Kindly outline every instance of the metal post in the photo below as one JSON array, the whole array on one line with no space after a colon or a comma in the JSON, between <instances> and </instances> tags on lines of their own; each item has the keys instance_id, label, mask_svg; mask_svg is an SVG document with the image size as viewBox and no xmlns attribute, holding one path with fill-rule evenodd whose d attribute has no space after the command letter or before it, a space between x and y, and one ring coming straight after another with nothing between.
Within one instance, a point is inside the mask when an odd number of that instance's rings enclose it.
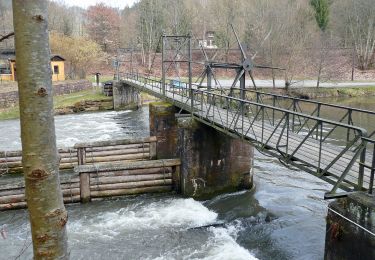
<instances>
[{"instance_id":1,"label":"metal post","mask_svg":"<svg viewBox=\"0 0 375 260\"><path fill-rule=\"evenodd\" d=\"M349 125L353 125L352 114L353 111L349 108L348 113L348 119L347 124ZM350 128L348 128L347 131L347 142L349 142L350 136Z\"/></svg>"},{"instance_id":2,"label":"metal post","mask_svg":"<svg viewBox=\"0 0 375 260\"><path fill-rule=\"evenodd\" d=\"M188 71L189 75L188 74L189 80L189 86L191 102L191 115L193 115L194 99L192 84L192 45L191 36L189 36L188 45L189 45L188 48L189 64L188 68L189 67Z\"/></svg>"},{"instance_id":3,"label":"metal post","mask_svg":"<svg viewBox=\"0 0 375 260\"><path fill-rule=\"evenodd\" d=\"M364 175L364 171L365 167L364 167L366 160L366 150L367 142L362 139L363 141L362 140L363 149L361 153L360 158L358 181L358 186L359 190L363 187Z\"/></svg>"},{"instance_id":4,"label":"metal post","mask_svg":"<svg viewBox=\"0 0 375 260\"><path fill-rule=\"evenodd\" d=\"M277 97L273 96L273 103L272 116L273 120L272 118L272 124L274 127L275 123L275 109L274 109L276 105L276 98Z\"/></svg>"},{"instance_id":5,"label":"metal post","mask_svg":"<svg viewBox=\"0 0 375 260\"><path fill-rule=\"evenodd\" d=\"M243 138L244 126L244 107L245 91L245 73L241 76L240 81L240 97L241 101L240 104L241 108L242 124L242 136Z\"/></svg>"},{"instance_id":6,"label":"metal post","mask_svg":"<svg viewBox=\"0 0 375 260\"><path fill-rule=\"evenodd\" d=\"M375 143L373 143L373 153L371 169L370 179L369 188L369 194L372 194L373 192L374 181L375 169Z\"/></svg>"},{"instance_id":7,"label":"metal post","mask_svg":"<svg viewBox=\"0 0 375 260\"><path fill-rule=\"evenodd\" d=\"M295 120L295 115L293 112L292 121L292 132L294 132ZM296 101L297 100L293 99L293 110L295 113L297 109L296 108Z\"/></svg>"},{"instance_id":8,"label":"metal post","mask_svg":"<svg viewBox=\"0 0 375 260\"><path fill-rule=\"evenodd\" d=\"M162 93L164 97L165 95L166 90L165 87L166 80L165 69L165 40L166 38L163 32L162 39Z\"/></svg>"},{"instance_id":9,"label":"metal post","mask_svg":"<svg viewBox=\"0 0 375 260\"><path fill-rule=\"evenodd\" d=\"M207 81L207 87L208 91L211 91L212 85L212 72L210 66L207 65L206 67Z\"/></svg>"}]
</instances>

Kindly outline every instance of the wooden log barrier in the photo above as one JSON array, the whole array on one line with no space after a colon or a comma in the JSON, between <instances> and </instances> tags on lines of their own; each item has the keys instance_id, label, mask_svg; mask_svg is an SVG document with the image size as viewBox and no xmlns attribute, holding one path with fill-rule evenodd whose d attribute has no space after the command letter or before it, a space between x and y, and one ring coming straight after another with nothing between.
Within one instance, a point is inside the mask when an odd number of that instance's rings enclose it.
<instances>
[{"instance_id":1,"label":"wooden log barrier","mask_svg":"<svg viewBox=\"0 0 375 260\"><path fill-rule=\"evenodd\" d=\"M180 160L174 159L168 160L154 160L148 161L126 162L105 163L90 165L84 165L76 166L74 173L62 172L60 175L60 179L64 202L65 203L87 202L94 198L100 198L144 193L165 192L178 189L179 183ZM15 177L11 174L9 178L0 178L0 210L17 209L27 207L24 194L25 190L24 180L22 175Z\"/></svg>"},{"instance_id":2,"label":"wooden log barrier","mask_svg":"<svg viewBox=\"0 0 375 260\"><path fill-rule=\"evenodd\" d=\"M154 159L156 158L156 144L157 140L156 137L147 137L149 138L144 138L120 140L114 140L94 142L82 143L77 144L72 148L67 148L59 149L60 163L60 170L65 170L72 169L78 165L90 164L106 162L129 161L134 161ZM22 151L4 151L0 153L0 176L9 173L22 173Z\"/></svg>"},{"instance_id":3,"label":"wooden log barrier","mask_svg":"<svg viewBox=\"0 0 375 260\"><path fill-rule=\"evenodd\" d=\"M142 193L171 191L173 188L173 175L179 172L180 160L176 159L170 159L168 160L158 160L135 162L126 162L106 163L91 165L80 165L75 168L75 172L81 176L81 178L85 178L85 183L81 182L81 202L87 202L92 198L96 198L112 196L117 196ZM86 184L86 188L82 186Z\"/></svg>"},{"instance_id":4,"label":"wooden log barrier","mask_svg":"<svg viewBox=\"0 0 375 260\"><path fill-rule=\"evenodd\" d=\"M106 162L129 161L134 161L141 160L152 159L156 158L156 147L157 137L149 137L147 138L134 139L122 140L114 140L94 142L82 143L76 144L73 148L77 149L78 165L92 164Z\"/></svg>"}]
</instances>

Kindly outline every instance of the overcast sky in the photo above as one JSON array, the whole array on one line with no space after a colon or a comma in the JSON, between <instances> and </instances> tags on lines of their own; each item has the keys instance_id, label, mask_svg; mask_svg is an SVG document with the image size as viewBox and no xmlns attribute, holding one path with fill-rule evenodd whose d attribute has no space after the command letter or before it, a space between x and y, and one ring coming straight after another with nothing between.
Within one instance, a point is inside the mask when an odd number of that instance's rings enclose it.
<instances>
[{"instance_id":1,"label":"overcast sky","mask_svg":"<svg viewBox=\"0 0 375 260\"><path fill-rule=\"evenodd\" d=\"M77 6L81 7L86 8L91 5L95 5L97 3L104 3L109 6L122 9L127 6L131 6L136 2L139 0L136 0L90 0L52 0L56 2L64 3L70 6Z\"/></svg>"}]
</instances>

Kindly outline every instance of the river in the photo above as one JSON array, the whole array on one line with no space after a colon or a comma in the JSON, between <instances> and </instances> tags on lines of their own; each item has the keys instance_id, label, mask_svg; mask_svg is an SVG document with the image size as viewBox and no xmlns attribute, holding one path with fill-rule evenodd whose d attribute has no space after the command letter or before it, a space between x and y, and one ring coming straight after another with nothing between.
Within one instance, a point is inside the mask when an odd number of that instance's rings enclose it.
<instances>
[{"instance_id":1,"label":"river","mask_svg":"<svg viewBox=\"0 0 375 260\"><path fill-rule=\"evenodd\" d=\"M256 152L254 170L255 190L222 195L207 201L197 201L169 194L133 196L111 200L94 202L84 205L68 205L69 217L68 228L71 259L217 259L323 259L325 232L325 219L328 202L323 200L324 192L330 189L330 185L304 172L283 167L276 159L268 157ZM147 107L138 111L108 112L61 116L56 117L56 127L58 147L69 146L79 141L99 140L115 138L143 137L148 135L148 111ZM6 240L0 237L1 259L32 259L31 239L26 210L0 212L0 226L6 230ZM19 120L0 121L0 150L13 150L20 149L19 129ZM368 102L368 106L363 107L364 103L359 100L361 107L374 110L374 102ZM340 100L339 103L348 104L348 100Z\"/></svg>"}]
</instances>

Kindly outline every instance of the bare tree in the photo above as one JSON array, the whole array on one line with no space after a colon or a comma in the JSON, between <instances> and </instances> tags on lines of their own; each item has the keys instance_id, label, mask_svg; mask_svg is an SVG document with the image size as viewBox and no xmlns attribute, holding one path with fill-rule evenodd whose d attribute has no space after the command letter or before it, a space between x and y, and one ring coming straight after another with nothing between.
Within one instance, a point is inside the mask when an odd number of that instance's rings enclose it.
<instances>
[{"instance_id":1,"label":"bare tree","mask_svg":"<svg viewBox=\"0 0 375 260\"><path fill-rule=\"evenodd\" d=\"M162 1L158 0L144 0L139 3L138 9L139 13L139 23L138 21L139 29L139 39L141 46L143 54L143 61L145 64L147 59L147 70L151 72L152 60L153 54L156 50L158 43L160 37L164 28L164 17L162 13L163 7Z\"/></svg>"},{"instance_id":2,"label":"bare tree","mask_svg":"<svg viewBox=\"0 0 375 260\"><path fill-rule=\"evenodd\" d=\"M34 259L68 259L66 226L67 220L67 212L64 206L59 179L59 162L56 144L53 109L53 102L50 57L48 34L48 16L46 0L13 0L13 9L16 49L16 57L18 78L22 144L23 156L22 162L24 171L26 200L28 205L34 252Z\"/></svg>"},{"instance_id":3,"label":"bare tree","mask_svg":"<svg viewBox=\"0 0 375 260\"><path fill-rule=\"evenodd\" d=\"M349 0L348 7L345 9L347 10L348 24L354 45L360 69L364 70L369 68L370 65L373 61L374 52L375 48L375 5L373 0Z\"/></svg>"},{"instance_id":4,"label":"bare tree","mask_svg":"<svg viewBox=\"0 0 375 260\"><path fill-rule=\"evenodd\" d=\"M14 32L12 32L5 35L1 36L0 37L0 42L1 42L13 36L14 36Z\"/></svg>"}]
</instances>

